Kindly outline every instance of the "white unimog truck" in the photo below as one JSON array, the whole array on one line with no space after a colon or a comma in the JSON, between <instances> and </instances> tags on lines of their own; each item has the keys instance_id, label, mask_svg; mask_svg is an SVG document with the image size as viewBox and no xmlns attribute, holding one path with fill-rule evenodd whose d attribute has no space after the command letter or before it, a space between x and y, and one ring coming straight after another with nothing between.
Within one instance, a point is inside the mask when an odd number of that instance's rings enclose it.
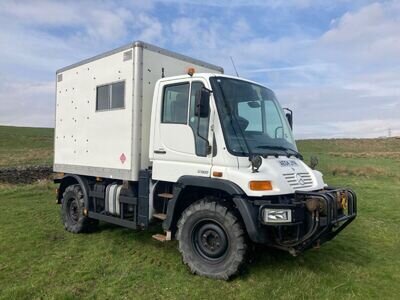
<instances>
[{"instance_id":1,"label":"white unimog truck","mask_svg":"<svg viewBox=\"0 0 400 300\"><path fill-rule=\"evenodd\" d=\"M56 114L54 171L61 173L58 180L57 200L62 206L62 219L66 230L75 233L83 232L98 224L99 220L134 229L145 229L153 222L162 221L164 233L152 236L161 242L177 238L184 262L194 273L214 278L227 279L236 273L244 262L249 243L258 243L285 250L295 255L331 239L350 223L356 216L356 196L351 190L330 188L325 184L321 173L307 166L298 152L292 133L292 115L290 110L285 114L271 90L249 80L223 75L222 68L141 42L134 43L58 70L56 76Z\"/></svg>"}]
</instances>

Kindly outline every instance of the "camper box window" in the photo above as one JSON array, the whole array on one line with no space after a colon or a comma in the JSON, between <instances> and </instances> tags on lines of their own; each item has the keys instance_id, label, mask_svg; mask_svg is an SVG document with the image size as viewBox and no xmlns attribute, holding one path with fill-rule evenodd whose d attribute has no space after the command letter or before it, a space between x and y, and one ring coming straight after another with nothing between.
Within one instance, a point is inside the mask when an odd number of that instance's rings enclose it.
<instances>
[{"instance_id":1,"label":"camper box window","mask_svg":"<svg viewBox=\"0 0 400 300\"><path fill-rule=\"evenodd\" d=\"M125 81L117 82L100 86L97 87L96 96L96 111L101 111L122 108L124 108L125 88Z\"/></svg>"}]
</instances>

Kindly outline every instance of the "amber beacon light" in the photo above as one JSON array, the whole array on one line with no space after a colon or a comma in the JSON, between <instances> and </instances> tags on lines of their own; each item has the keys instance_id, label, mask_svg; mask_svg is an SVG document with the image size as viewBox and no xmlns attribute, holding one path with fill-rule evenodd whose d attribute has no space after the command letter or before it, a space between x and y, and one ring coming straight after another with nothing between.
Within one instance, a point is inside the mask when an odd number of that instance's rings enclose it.
<instances>
[{"instance_id":1,"label":"amber beacon light","mask_svg":"<svg viewBox=\"0 0 400 300\"><path fill-rule=\"evenodd\" d=\"M191 67L190 67L188 68L187 69L187 74L191 76L193 76L193 75L195 72L195 68Z\"/></svg>"}]
</instances>

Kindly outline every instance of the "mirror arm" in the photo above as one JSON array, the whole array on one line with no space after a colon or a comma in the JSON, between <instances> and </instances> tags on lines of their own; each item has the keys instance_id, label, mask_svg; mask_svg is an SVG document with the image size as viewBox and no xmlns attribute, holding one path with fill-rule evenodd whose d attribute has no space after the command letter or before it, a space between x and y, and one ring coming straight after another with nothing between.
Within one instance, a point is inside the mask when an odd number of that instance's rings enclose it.
<instances>
[{"instance_id":1,"label":"mirror arm","mask_svg":"<svg viewBox=\"0 0 400 300\"><path fill-rule=\"evenodd\" d=\"M290 109L285 107L282 109L289 111L291 115L292 113L293 115L293 111Z\"/></svg>"}]
</instances>

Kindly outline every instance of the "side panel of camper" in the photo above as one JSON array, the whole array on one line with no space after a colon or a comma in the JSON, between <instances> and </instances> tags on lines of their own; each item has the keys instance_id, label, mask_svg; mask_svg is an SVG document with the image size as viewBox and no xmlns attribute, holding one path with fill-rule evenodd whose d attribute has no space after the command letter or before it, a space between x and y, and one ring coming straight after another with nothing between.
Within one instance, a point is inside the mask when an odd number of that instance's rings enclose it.
<instances>
[{"instance_id":1,"label":"side panel of camper","mask_svg":"<svg viewBox=\"0 0 400 300\"><path fill-rule=\"evenodd\" d=\"M55 141L54 171L84 175L135 180L138 173L133 174L132 155L132 129L135 125L132 117L133 105L132 101L134 73L133 67L134 48L125 48L106 56L84 62L57 72L57 83Z\"/></svg>"}]
</instances>

